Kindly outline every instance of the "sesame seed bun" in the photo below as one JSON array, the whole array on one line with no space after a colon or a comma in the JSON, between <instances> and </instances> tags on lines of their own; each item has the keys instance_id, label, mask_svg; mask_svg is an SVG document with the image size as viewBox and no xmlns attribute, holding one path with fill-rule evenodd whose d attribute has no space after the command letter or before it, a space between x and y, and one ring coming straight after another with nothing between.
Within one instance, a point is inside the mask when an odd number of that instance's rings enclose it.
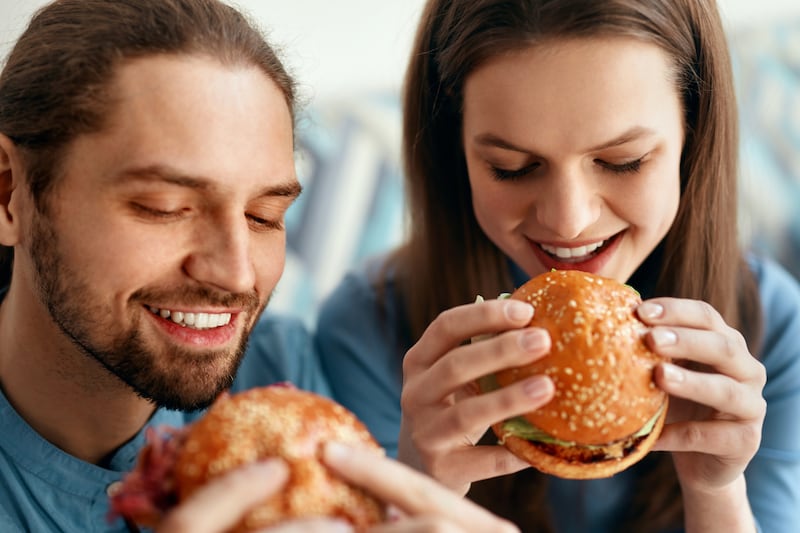
<instances>
[{"instance_id":1,"label":"sesame seed bun","mask_svg":"<svg viewBox=\"0 0 800 533\"><path fill-rule=\"evenodd\" d=\"M648 348L642 338L648 327L635 315L635 309L642 299L633 288L614 280L579 271L562 270L549 272L533 278L514 292L511 298L528 302L536 308L530 326L545 328L551 335L551 350L548 355L528 365L499 372L495 376L497 385L502 387L534 375L548 375L555 385L555 396L547 405L521 418L553 439L532 441L513 434L504 423L493 425L493 431L511 451L544 472L566 478L595 478L613 475L640 460L651 449L663 427L668 397L652 380L653 368L664 359Z\"/></svg>"},{"instance_id":2,"label":"sesame seed bun","mask_svg":"<svg viewBox=\"0 0 800 533\"><path fill-rule=\"evenodd\" d=\"M322 445L330 440L364 449L364 453L384 453L367 429L351 412L331 400L284 383L233 394L222 394L198 421L182 428L164 428L148 431L146 445L140 452L134 469L125 476L121 485L110 496L110 518L121 517L133 530L133 525L156 528L170 510L214 478L245 464L273 457L282 458L289 466L289 480L281 490L255 507L231 531L238 533L256 531L294 518L338 517L351 523L359 531L385 521L385 505L362 490L334 475L320 460Z\"/></svg>"},{"instance_id":3,"label":"sesame seed bun","mask_svg":"<svg viewBox=\"0 0 800 533\"><path fill-rule=\"evenodd\" d=\"M281 457L289 464L290 480L286 488L251 511L234 531L240 532L251 531L273 525L288 519L320 516L341 517L360 530L383 521L385 512L383 505L363 491L346 483L332 474L320 460L321 447L325 442L334 441L357 446L379 453L383 451L362 423L348 410L327 398L292 387L270 386L219 398L202 418L191 427L177 460L175 476L179 500L185 499L211 479L237 466L268 457Z\"/></svg>"}]
</instances>

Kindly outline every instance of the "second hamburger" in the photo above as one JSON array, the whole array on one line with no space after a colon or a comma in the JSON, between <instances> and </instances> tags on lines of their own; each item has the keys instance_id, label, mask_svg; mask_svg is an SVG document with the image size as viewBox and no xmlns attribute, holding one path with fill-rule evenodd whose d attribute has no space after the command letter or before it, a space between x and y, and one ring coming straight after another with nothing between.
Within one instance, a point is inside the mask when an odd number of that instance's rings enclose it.
<instances>
[{"instance_id":1,"label":"second hamburger","mask_svg":"<svg viewBox=\"0 0 800 533\"><path fill-rule=\"evenodd\" d=\"M505 370L479 380L481 391L487 392L536 375L546 375L554 382L555 398L536 411L493 425L493 430L504 446L542 472L564 478L585 479L608 477L625 469L642 459L652 448L663 427L668 405L668 395L654 384L653 368L665 359L651 351L643 341L647 327L634 313L642 299L633 288L614 280L579 271L563 270L549 272L533 278L514 292L511 298L529 302L535 309L530 326L547 329L551 339L551 349L548 355L528 365Z\"/></svg>"}]
</instances>

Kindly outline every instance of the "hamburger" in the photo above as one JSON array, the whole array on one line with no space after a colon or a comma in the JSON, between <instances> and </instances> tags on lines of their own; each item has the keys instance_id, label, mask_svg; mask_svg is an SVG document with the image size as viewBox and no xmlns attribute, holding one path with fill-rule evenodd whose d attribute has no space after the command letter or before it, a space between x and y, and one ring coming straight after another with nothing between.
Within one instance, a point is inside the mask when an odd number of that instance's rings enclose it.
<instances>
[{"instance_id":1,"label":"hamburger","mask_svg":"<svg viewBox=\"0 0 800 533\"><path fill-rule=\"evenodd\" d=\"M610 477L639 461L650 451L661 432L666 416L669 396L653 382L653 369L664 359L649 349L643 337L648 328L634 313L642 299L632 287L608 278L573 270L554 270L531 279L511 294L510 298L530 303L536 309L529 325L546 329L550 333L551 347L548 355L530 364L504 370L480 380L479 387L485 393L535 375L546 375L554 382L555 394L549 403L534 411L493 425L492 429L503 445L516 455L544 473L568 479L588 479Z\"/></svg>"},{"instance_id":2,"label":"hamburger","mask_svg":"<svg viewBox=\"0 0 800 533\"><path fill-rule=\"evenodd\" d=\"M111 495L111 517L121 516L126 522L142 527L155 527L170 509L186 499L212 479L245 464L272 457L282 458L289 466L289 481L283 489L252 509L232 531L247 532L274 525L290 519L327 516L343 518L359 530L384 521L385 506L370 495L335 476L320 460L322 445L330 440L353 445L382 454L382 450L363 424L351 412L332 400L285 384L252 389L242 393L221 395L199 420L181 429L165 429L148 433L148 443L140 452L134 470L123 478L122 486Z\"/></svg>"}]
</instances>

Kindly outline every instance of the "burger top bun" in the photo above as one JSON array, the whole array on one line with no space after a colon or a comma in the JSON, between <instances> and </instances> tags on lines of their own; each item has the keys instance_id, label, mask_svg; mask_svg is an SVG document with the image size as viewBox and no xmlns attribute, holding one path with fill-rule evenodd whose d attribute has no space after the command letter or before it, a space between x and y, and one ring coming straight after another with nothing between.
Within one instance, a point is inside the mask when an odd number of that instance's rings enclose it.
<instances>
[{"instance_id":1,"label":"burger top bun","mask_svg":"<svg viewBox=\"0 0 800 533\"><path fill-rule=\"evenodd\" d=\"M191 426L176 461L175 478L179 500L185 499L210 479L243 464L270 457L282 457L288 464L291 473L288 485L278 494L265 501L248 514L236 531L249 531L269 526L290 518L321 516L336 516L346 519L358 529L384 521L384 506L364 492L335 477L319 460L322 445L330 440L353 445L380 453L384 453L366 428L353 414L340 405L324 397L289 386L270 386L221 397L211 406L205 415Z\"/></svg>"},{"instance_id":2,"label":"burger top bun","mask_svg":"<svg viewBox=\"0 0 800 533\"><path fill-rule=\"evenodd\" d=\"M544 374L551 378L555 386L555 395L552 401L524 417L534 426L561 440L594 445L601 445L628 437L642 428L659 410L667 398L666 394L654 384L652 377L654 366L664 360L645 345L643 338L646 327L636 316L635 308L641 301L639 294L632 288L614 280L579 271L561 270L546 273L533 278L514 292L511 298L529 302L535 309L530 326L545 328L551 336L551 350L548 355L529 365L499 372L496 376L497 383L502 387L530 376Z\"/></svg>"}]
</instances>

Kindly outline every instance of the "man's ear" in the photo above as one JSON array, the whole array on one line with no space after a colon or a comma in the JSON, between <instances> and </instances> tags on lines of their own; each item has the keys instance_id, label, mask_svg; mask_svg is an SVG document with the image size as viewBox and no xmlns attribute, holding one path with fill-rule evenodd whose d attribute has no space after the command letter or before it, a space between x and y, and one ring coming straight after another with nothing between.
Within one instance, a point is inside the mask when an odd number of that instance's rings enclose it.
<instances>
[{"instance_id":1,"label":"man's ear","mask_svg":"<svg viewBox=\"0 0 800 533\"><path fill-rule=\"evenodd\" d=\"M18 241L20 228L18 208L19 200L18 196L23 193L21 185L22 175L22 167L18 149L12 140L0 132L0 244L7 246L14 246Z\"/></svg>"}]
</instances>

